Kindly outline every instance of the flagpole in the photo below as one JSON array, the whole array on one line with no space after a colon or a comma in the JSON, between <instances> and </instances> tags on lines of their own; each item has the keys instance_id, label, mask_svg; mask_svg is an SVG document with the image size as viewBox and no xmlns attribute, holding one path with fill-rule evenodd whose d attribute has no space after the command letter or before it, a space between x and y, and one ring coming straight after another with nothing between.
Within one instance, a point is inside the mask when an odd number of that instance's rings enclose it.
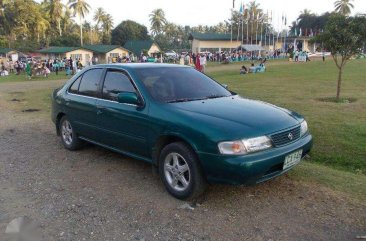
<instances>
[{"instance_id":1,"label":"flagpole","mask_svg":"<svg viewBox=\"0 0 366 241\"><path fill-rule=\"evenodd\" d=\"M258 45L258 21L259 15L257 12L256 21L256 45Z\"/></svg>"},{"instance_id":2,"label":"flagpole","mask_svg":"<svg viewBox=\"0 0 366 241\"><path fill-rule=\"evenodd\" d=\"M247 26L246 31L247 29L246 38L246 43L249 44L249 14L250 14L248 10L247 20L246 22L247 24Z\"/></svg>"}]
</instances>

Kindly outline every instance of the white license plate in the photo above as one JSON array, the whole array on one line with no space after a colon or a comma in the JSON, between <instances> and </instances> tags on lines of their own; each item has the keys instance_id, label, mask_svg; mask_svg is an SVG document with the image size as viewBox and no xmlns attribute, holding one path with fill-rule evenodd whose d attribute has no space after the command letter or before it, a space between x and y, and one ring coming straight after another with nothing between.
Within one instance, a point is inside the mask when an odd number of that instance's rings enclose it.
<instances>
[{"instance_id":1,"label":"white license plate","mask_svg":"<svg viewBox=\"0 0 366 241\"><path fill-rule=\"evenodd\" d=\"M299 150L286 156L285 159L283 167L283 169L286 169L299 163L301 159L303 150Z\"/></svg>"}]
</instances>

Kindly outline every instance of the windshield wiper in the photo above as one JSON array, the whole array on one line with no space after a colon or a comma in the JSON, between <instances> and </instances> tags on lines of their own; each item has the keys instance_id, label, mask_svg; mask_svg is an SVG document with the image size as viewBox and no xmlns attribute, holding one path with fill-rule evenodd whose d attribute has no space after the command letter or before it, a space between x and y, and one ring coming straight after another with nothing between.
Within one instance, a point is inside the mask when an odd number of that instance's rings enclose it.
<instances>
[{"instance_id":1,"label":"windshield wiper","mask_svg":"<svg viewBox=\"0 0 366 241\"><path fill-rule=\"evenodd\" d=\"M204 98L207 99L212 99L226 97L228 96L224 95L210 95Z\"/></svg>"},{"instance_id":2,"label":"windshield wiper","mask_svg":"<svg viewBox=\"0 0 366 241\"><path fill-rule=\"evenodd\" d=\"M179 98L181 99L177 99L166 101L166 103L172 103L183 102L187 102L197 100L199 99L185 98Z\"/></svg>"}]
</instances>

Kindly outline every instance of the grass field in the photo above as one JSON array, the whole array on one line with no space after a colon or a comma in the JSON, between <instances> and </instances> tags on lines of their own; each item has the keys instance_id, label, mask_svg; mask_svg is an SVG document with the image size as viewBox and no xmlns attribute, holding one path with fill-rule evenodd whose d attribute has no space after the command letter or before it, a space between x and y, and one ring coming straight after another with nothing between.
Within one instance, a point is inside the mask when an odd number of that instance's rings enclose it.
<instances>
[{"instance_id":1,"label":"grass field","mask_svg":"<svg viewBox=\"0 0 366 241\"><path fill-rule=\"evenodd\" d=\"M16 82L30 81L49 80L60 80L70 78L68 77L67 77L64 71L63 71L56 75L55 73L51 73L48 77L40 76L33 77L30 79L28 79L24 72L19 75L11 74L7 76L1 76L0 79L0 85L1 83Z\"/></svg>"},{"instance_id":2,"label":"grass field","mask_svg":"<svg viewBox=\"0 0 366 241\"><path fill-rule=\"evenodd\" d=\"M246 97L266 101L301 113L308 121L310 130L314 137L314 145L311 155L311 162L321 163L339 169L353 172L366 174L366 76L365 72L366 60L353 60L346 66L342 88L341 96L358 99L354 103L341 103L325 102L318 100L323 98L334 97L336 93L337 70L333 61L329 59L325 62L315 61L304 63L291 63L284 61L274 61L267 64L267 72L260 74L239 75L240 64L213 66L208 68L207 74L221 82L229 85L229 89Z\"/></svg>"}]
</instances>

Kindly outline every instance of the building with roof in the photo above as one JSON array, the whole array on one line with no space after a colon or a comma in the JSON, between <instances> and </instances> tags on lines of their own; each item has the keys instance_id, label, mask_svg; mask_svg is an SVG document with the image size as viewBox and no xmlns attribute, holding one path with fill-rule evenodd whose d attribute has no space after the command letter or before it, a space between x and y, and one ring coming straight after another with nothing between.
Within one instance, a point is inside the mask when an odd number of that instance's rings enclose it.
<instances>
[{"instance_id":1,"label":"building with roof","mask_svg":"<svg viewBox=\"0 0 366 241\"><path fill-rule=\"evenodd\" d=\"M129 40L123 47L131 51L135 56L139 56L146 50L149 56L153 56L161 52L161 50L160 48L154 41L150 40Z\"/></svg>"},{"instance_id":2,"label":"building with roof","mask_svg":"<svg viewBox=\"0 0 366 241\"><path fill-rule=\"evenodd\" d=\"M232 49L236 49L240 44L241 46L241 41L237 41L236 39L232 38L231 34L206 33L196 33L194 32L190 34L189 38L192 42L192 51L193 53L200 52L214 52L229 51Z\"/></svg>"},{"instance_id":3,"label":"building with roof","mask_svg":"<svg viewBox=\"0 0 366 241\"><path fill-rule=\"evenodd\" d=\"M80 60L83 66L84 65L85 66L90 64L92 60L93 56L93 52L90 50L85 48L79 47L47 47L49 48L42 49L38 51L41 55L42 60L43 59L57 59L55 58L61 59L66 58L70 58L74 60Z\"/></svg>"},{"instance_id":4,"label":"building with roof","mask_svg":"<svg viewBox=\"0 0 366 241\"><path fill-rule=\"evenodd\" d=\"M95 58L93 59L98 58L98 63L111 63L115 61L118 57L119 55L122 59L124 57L128 57L130 51L118 45L84 45L83 48L87 49L93 52L93 57Z\"/></svg>"},{"instance_id":5,"label":"building with roof","mask_svg":"<svg viewBox=\"0 0 366 241\"><path fill-rule=\"evenodd\" d=\"M14 61L18 60L19 54L19 52L10 48L0 48L0 57L1 61L3 59L7 59L11 58Z\"/></svg>"}]
</instances>

